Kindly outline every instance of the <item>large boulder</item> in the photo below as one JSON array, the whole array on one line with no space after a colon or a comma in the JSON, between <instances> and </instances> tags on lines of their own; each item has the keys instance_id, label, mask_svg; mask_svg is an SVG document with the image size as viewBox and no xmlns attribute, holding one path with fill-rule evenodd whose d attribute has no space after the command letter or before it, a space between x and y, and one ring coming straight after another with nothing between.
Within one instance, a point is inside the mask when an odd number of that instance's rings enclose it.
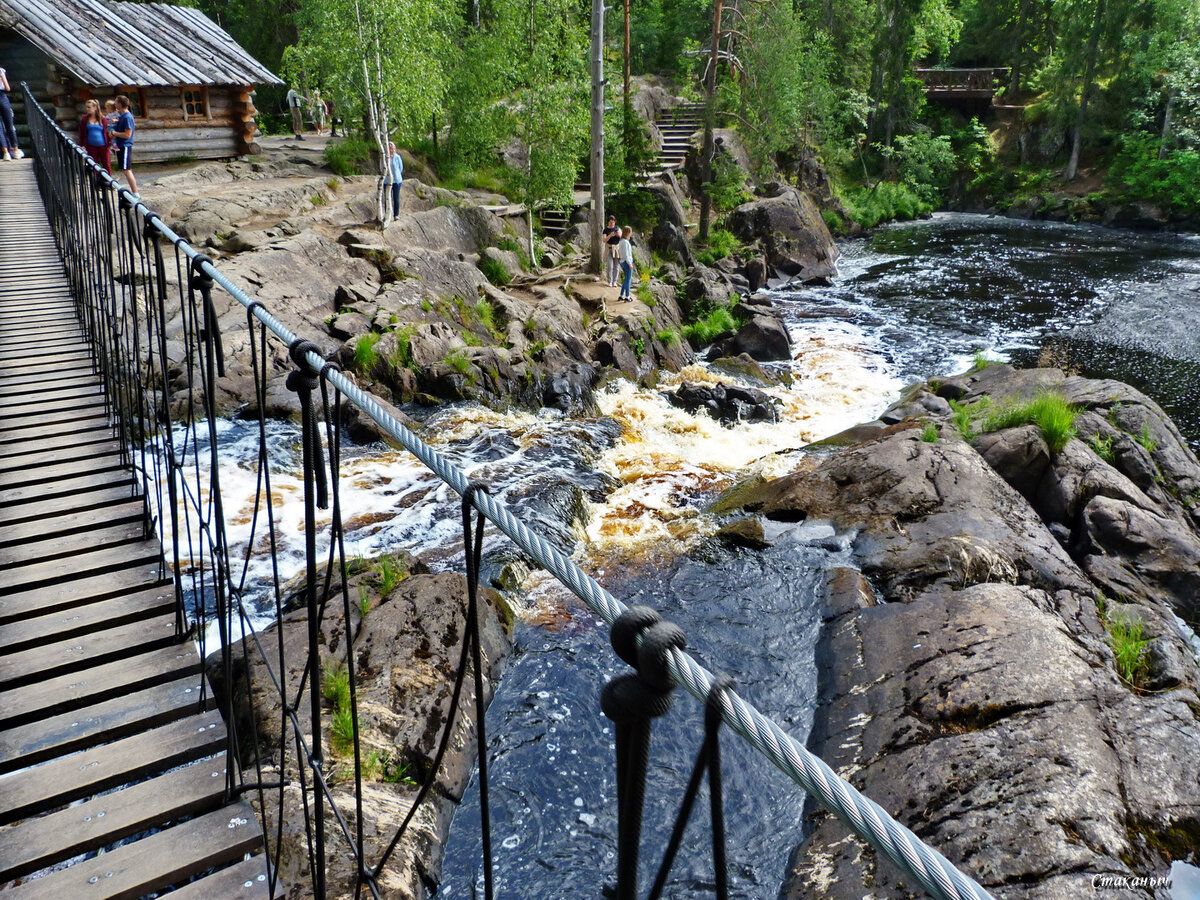
<instances>
[{"instance_id":1,"label":"large boulder","mask_svg":"<svg viewBox=\"0 0 1200 900\"><path fill-rule=\"evenodd\" d=\"M770 396L757 389L738 385L717 383L695 383L684 381L677 390L663 394L671 404L693 413L703 409L715 419L727 425L741 421L776 421L777 417L774 405Z\"/></svg>"},{"instance_id":2,"label":"large boulder","mask_svg":"<svg viewBox=\"0 0 1200 900\"><path fill-rule=\"evenodd\" d=\"M741 326L734 337L722 345L721 354L725 356L736 356L744 353L759 362L785 360L790 360L792 352L790 338L782 319L774 315L755 314Z\"/></svg>"},{"instance_id":3,"label":"large boulder","mask_svg":"<svg viewBox=\"0 0 1200 900\"><path fill-rule=\"evenodd\" d=\"M809 197L792 187L780 186L778 194L741 205L728 215L728 228L745 244L761 244L768 264L776 274L804 281L829 277L836 273L835 263L838 253L832 237L817 207Z\"/></svg>"}]
</instances>

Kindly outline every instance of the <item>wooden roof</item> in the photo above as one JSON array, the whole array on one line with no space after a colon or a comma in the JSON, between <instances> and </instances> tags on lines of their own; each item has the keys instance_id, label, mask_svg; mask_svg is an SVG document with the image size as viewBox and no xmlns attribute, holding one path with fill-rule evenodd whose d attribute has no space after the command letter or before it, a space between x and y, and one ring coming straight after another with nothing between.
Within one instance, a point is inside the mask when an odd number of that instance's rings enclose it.
<instances>
[{"instance_id":1,"label":"wooden roof","mask_svg":"<svg viewBox=\"0 0 1200 900\"><path fill-rule=\"evenodd\" d=\"M104 0L0 0L0 24L19 33L87 85L270 84L282 83L199 10L160 3L108 2Z\"/></svg>"}]
</instances>

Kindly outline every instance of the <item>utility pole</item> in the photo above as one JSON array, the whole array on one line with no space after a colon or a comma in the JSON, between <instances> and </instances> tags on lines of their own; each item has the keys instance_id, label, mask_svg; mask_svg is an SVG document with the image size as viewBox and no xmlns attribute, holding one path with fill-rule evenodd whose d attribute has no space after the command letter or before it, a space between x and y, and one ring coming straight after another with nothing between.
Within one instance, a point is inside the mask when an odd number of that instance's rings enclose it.
<instances>
[{"instance_id":1,"label":"utility pole","mask_svg":"<svg viewBox=\"0 0 1200 900\"><path fill-rule=\"evenodd\" d=\"M604 220L604 142L605 80L603 74L603 37L605 6L604 0L592 0L591 44L590 48L592 89L591 100L590 177L591 193L591 268L594 274L601 274L603 265L601 236Z\"/></svg>"},{"instance_id":2,"label":"utility pole","mask_svg":"<svg viewBox=\"0 0 1200 900\"><path fill-rule=\"evenodd\" d=\"M717 68L720 57L720 42L722 35L722 22L723 0L715 0L711 48L704 80L705 94L704 133L700 160L701 178L701 202L700 219L697 239L699 243L706 244L708 240L712 206L711 195L713 175L712 164L715 153L714 127L715 121L716 89Z\"/></svg>"}]
</instances>

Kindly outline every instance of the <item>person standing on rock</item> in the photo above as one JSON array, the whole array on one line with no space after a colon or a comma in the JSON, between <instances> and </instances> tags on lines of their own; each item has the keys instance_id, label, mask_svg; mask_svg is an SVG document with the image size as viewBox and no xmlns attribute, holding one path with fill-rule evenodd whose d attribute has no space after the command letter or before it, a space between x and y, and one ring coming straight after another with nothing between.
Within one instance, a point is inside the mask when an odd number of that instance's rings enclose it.
<instances>
[{"instance_id":1,"label":"person standing on rock","mask_svg":"<svg viewBox=\"0 0 1200 900\"><path fill-rule=\"evenodd\" d=\"M133 139L135 128L135 124L128 97L120 94L116 99L116 105L118 116L116 127L110 132L115 142L118 161L118 166L125 178L129 189L136 199L140 200L136 180L131 170L132 160Z\"/></svg>"},{"instance_id":2,"label":"person standing on rock","mask_svg":"<svg viewBox=\"0 0 1200 900\"><path fill-rule=\"evenodd\" d=\"M0 145L2 145L2 160L23 159L24 154L20 149L18 144L15 121L8 94L10 87L5 68L0 67Z\"/></svg>"},{"instance_id":3,"label":"person standing on rock","mask_svg":"<svg viewBox=\"0 0 1200 900\"><path fill-rule=\"evenodd\" d=\"M608 286L613 287L618 286L618 277L619 261L617 250L621 235L621 230L617 225L616 216L609 216L607 227L601 232L605 243L606 261L605 273Z\"/></svg>"},{"instance_id":4,"label":"person standing on rock","mask_svg":"<svg viewBox=\"0 0 1200 900\"><path fill-rule=\"evenodd\" d=\"M325 104L320 95L319 90L314 90L312 101L312 117L314 122L317 135L323 136L325 131L326 109Z\"/></svg>"},{"instance_id":5,"label":"person standing on rock","mask_svg":"<svg viewBox=\"0 0 1200 900\"><path fill-rule=\"evenodd\" d=\"M305 97L293 88L289 88L286 97L286 102L291 114L293 131L296 139L303 140L303 120L302 116L303 106L309 99Z\"/></svg>"},{"instance_id":6,"label":"person standing on rock","mask_svg":"<svg viewBox=\"0 0 1200 900\"><path fill-rule=\"evenodd\" d=\"M388 180L390 184L393 214L393 218L398 217L400 210L400 195L403 182L403 159L395 144L389 141L388 148L389 153L388 168Z\"/></svg>"},{"instance_id":7,"label":"person standing on rock","mask_svg":"<svg viewBox=\"0 0 1200 900\"><path fill-rule=\"evenodd\" d=\"M107 119L103 116L98 100L90 99L85 102L85 112L80 121L78 135L79 143L96 163L111 175L110 139Z\"/></svg>"},{"instance_id":8,"label":"person standing on rock","mask_svg":"<svg viewBox=\"0 0 1200 900\"><path fill-rule=\"evenodd\" d=\"M621 232L621 239L618 244L618 253L622 275L619 300L627 301L631 300L631 287L634 268L634 261L631 242L632 230L631 226L625 226Z\"/></svg>"}]
</instances>

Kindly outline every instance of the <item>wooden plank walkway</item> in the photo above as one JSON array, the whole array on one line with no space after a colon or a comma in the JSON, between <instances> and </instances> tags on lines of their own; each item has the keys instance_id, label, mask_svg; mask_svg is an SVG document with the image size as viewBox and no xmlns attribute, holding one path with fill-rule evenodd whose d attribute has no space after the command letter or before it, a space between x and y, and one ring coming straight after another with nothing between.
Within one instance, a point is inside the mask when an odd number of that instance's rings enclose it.
<instances>
[{"instance_id":1,"label":"wooden plank walkway","mask_svg":"<svg viewBox=\"0 0 1200 900\"><path fill-rule=\"evenodd\" d=\"M201 663L193 642L175 638L174 596L157 538L145 531L145 507L107 419L103 387L94 373L36 185L30 161L0 162L0 893L13 898L107 900L155 895L185 898L269 897L261 829L246 802L225 803L224 725L209 695L201 700Z\"/></svg>"}]
</instances>

